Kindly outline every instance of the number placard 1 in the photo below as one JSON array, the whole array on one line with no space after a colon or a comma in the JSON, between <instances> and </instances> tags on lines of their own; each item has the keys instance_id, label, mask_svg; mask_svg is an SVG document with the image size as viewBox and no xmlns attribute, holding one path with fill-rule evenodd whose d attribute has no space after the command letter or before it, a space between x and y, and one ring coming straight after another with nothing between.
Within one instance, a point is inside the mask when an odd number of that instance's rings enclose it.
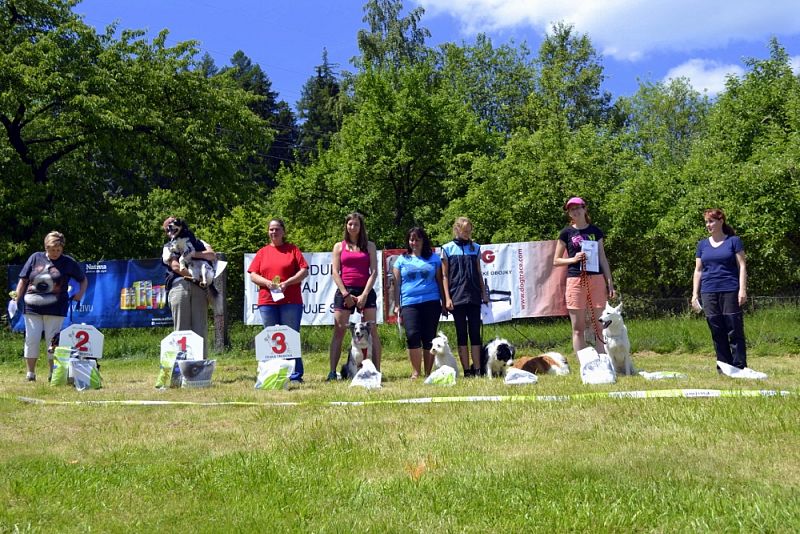
<instances>
[{"instance_id":1,"label":"number placard 1","mask_svg":"<svg viewBox=\"0 0 800 534\"><path fill-rule=\"evenodd\" d=\"M60 345L65 346L70 346L72 349L77 350L81 358L86 358L101 359L103 355L104 339L104 335L92 325L84 324L72 324L60 332Z\"/></svg>"},{"instance_id":2,"label":"number placard 1","mask_svg":"<svg viewBox=\"0 0 800 534\"><path fill-rule=\"evenodd\" d=\"M278 325L264 328L256 337L255 341L256 357L257 361L265 361L275 359L295 359L301 357L301 351L300 336L298 332L285 325Z\"/></svg>"},{"instance_id":3,"label":"number placard 1","mask_svg":"<svg viewBox=\"0 0 800 534\"><path fill-rule=\"evenodd\" d=\"M174 352L178 354L185 353L185 360L203 360L203 348L204 341L202 337L190 330L173 331L162 340L160 345L162 357L168 351Z\"/></svg>"}]
</instances>

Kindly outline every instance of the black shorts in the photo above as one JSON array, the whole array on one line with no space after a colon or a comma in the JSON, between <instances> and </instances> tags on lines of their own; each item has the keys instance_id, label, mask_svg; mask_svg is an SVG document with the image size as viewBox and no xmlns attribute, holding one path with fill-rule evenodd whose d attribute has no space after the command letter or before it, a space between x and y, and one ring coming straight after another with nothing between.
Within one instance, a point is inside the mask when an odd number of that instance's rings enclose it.
<instances>
[{"instance_id":1,"label":"black shorts","mask_svg":"<svg viewBox=\"0 0 800 534\"><path fill-rule=\"evenodd\" d=\"M345 306L343 296L338 288L334 297L334 310L346 310L354 313L356 309L355 305L349 308ZM363 308L365 309L377 308L377 298L375 290L371 289L369 294L368 294L366 303ZM365 288L363 287L359 287L345 286L350 295L354 297L360 296Z\"/></svg>"}]
</instances>

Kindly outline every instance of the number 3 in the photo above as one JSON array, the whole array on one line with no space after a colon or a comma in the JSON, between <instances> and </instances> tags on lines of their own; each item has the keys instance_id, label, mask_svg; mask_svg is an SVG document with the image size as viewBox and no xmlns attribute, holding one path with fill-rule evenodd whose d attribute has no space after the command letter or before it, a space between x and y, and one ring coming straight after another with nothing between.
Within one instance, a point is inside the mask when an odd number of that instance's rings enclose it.
<instances>
[{"instance_id":1,"label":"number 3","mask_svg":"<svg viewBox=\"0 0 800 534\"><path fill-rule=\"evenodd\" d=\"M273 345L272 348L273 353L277 354L281 354L285 352L287 347L285 340L285 335L281 332L275 332L272 336Z\"/></svg>"}]
</instances>

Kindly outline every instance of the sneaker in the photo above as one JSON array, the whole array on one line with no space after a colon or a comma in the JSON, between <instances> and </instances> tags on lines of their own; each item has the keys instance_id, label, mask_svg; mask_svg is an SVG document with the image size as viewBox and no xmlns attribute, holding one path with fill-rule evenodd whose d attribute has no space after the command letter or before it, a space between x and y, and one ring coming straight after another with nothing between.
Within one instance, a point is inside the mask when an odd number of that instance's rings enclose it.
<instances>
[{"instance_id":1,"label":"sneaker","mask_svg":"<svg viewBox=\"0 0 800 534\"><path fill-rule=\"evenodd\" d=\"M469 369L464 369L464 378L471 378L475 376L475 373L473 369L471 368L467 368Z\"/></svg>"},{"instance_id":2,"label":"sneaker","mask_svg":"<svg viewBox=\"0 0 800 534\"><path fill-rule=\"evenodd\" d=\"M326 381L333 381L340 380L336 371L330 371L327 376Z\"/></svg>"},{"instance_id":3,"label":"sneaker","mask_svg":"<svg viewBox=\"0 0 800 534\"><path fill-rule=\"evenodd\" d=\"M36 380L36 374L32 372L27 372L26 379L30 382L35 382Z\"/></svg>"},{"instance_id":4,"label":"sneaker","mask_svg":"<svg viewBox=\"0 0 800 534\"><path fill-rule=\"evenodd\" d=\"M287 389L291 390L300 388L303 382L302 378L297 378L299 379L290 379L287 385Z\"/></svg>"}]
</instances>

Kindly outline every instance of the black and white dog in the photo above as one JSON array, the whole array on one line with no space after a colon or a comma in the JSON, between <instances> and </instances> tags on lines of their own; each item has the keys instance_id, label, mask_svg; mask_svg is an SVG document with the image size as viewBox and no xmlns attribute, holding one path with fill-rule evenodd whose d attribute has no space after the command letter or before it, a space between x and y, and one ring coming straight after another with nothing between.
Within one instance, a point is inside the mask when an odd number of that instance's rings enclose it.
<instances>
[{"instance_id":1,"label":"black and white dog","mask_svg":"<svg viewBox=\"0 0 800 534\"><path fill-rule=\"evenodd\" d=\"M481 357L481 369L482 373L491 378L495 375L502 375L506 367L513 366L516 349L507 339L501 338L497 338L483 346Z\"/></svg>"},{"instance_id":2,"label":"black and white dog","mask_svg":"<svg viewBox=\"0 0 800 534\"><path fill-rule=\"evenodd\" d=\"M372 359L373 343L371 329L374 322L368 321L366 322L353 322L349 323L349 327L351 334L351 346L346 363L341 366L341 373L342 379L352 379L358 371L364 359Z\"/></svg>"},{"instance_id":3,"label":"black and white dog","mask_svg":"<svg viewBox=\"0 0 800 534\"><path fill-rule=\"evenodd\" d=\"M205 251L206 247L201 240L197 239L184 220L175 218L167 226L167 232L171 240L167 245L170 254L177 257L182 270L188 270L191 274L191 279L204 288L212 284L216 274L212 262L205 260L192 258L192 253L196 251L200 252Z\"/></svg>"}]
</instances>

